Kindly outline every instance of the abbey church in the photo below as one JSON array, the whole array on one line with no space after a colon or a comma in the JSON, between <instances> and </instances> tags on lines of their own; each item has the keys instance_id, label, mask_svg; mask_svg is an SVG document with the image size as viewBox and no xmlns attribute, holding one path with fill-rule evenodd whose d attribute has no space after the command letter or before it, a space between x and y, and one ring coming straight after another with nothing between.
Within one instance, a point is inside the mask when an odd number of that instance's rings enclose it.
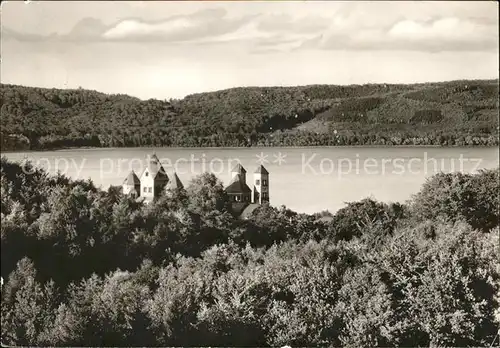
<instances>
[{"instance_id":1,"label":"abbey church","mask_svg":"<svg viewBox=\"0 0 500 348\"><path fill-rule=\"evenodd\" d=\"M175 172L169 177L155 153L153 155L149 157L146 167L139 178L133 170L132 170L125 179L122 186L124 194L128 194L138 198L143 198L146 203L161 195L165 188L178 189L183 188L183 185L179 178Z\"/></svg>"},{"instance_id":2,"label":"abbey church","mask_svg":"<svg viewBox=\"0 0 500 348\"><path fill-rule=\"evenodd\" d=\"M234 214L244 217L248 216L256 207L264 203L269 202L269 173L263 165L259 165L253 174L250 188L247 183L247 172L241 164L237 164L231 171L231 180L225 190L231 203L232 209ZM143 198L146 203L153 201L155 197L159 197L167 189L180 189L184 188L183 184L176 173L174 171L169 177L155 153L148 158L146 167L139 177L132 169L122 184L123 193L138 198Z\"/></svg>"}]
</instances>

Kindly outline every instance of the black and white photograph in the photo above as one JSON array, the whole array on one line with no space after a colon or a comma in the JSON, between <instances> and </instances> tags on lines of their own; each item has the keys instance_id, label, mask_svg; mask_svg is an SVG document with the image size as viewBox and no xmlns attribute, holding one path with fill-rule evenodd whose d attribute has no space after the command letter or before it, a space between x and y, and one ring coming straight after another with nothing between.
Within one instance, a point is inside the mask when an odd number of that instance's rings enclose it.
<instances>
[{"instance_id":1,"label":"black and white photograph","mask_svg":"<svg viewBox=\"0 0 500 348\"><path fill-rule=\"evenodd\" d=\"M1 345L7 347L500 347L499 2L495 1L30 1L1 1L0 103L1 285Z\"/></svg>"}]
</instances>

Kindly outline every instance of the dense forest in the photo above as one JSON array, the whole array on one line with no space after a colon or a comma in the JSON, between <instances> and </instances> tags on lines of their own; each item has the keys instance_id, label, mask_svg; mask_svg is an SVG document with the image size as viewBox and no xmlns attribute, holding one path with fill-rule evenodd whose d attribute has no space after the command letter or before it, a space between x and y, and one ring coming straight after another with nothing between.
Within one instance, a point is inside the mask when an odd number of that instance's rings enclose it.
<instances>
[{"instance_id":1,"label":"dense forest","mask_svg":"<svg viewBox=\"0 0 500 348\"><path fill-rule=\"evenodd\" d=\"M430 178L409 202L388 204L369 199L349 203L336 213L298 214L284 207L262 205L246 220L231 215L222 184L213 174L204 173L194 178L185 189L168 189L155 202L145 205L121 193L119 188L97 189L91 181L74 181L60 174L53 176L27 163L25 167L1 158L1 274L4 281L1 292L1 340L3 344L33 346L350 346L493 346L500 318L499 210L499 169L484 170L476 174L442 173Z\"/></svg>"},{"instance_id":2,"label":"dense forest","mask_svg":"<svg viewBox=\"0 0 500 348\"><path fill-rule=\"evenodd\" d=\"M36 88L2 84L0 89L1 99L1 145L3 150L37 149L53 149L69 147L117 147L162 146L200 147L241 146L378 145L426 145L449 146L498 145L498 80L477 80L405 85L378 84L342 86L328 85L316 85L296 87L247 87L190 95L180 100L142 100L125 95L109 95L84 89L70 90Z\"/></svg>"}]
</instances>

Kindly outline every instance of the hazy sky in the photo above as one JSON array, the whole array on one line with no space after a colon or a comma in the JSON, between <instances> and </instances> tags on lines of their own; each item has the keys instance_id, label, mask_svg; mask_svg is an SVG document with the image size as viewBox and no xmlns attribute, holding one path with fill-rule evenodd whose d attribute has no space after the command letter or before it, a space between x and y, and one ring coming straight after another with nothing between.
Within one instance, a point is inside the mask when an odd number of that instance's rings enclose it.
<instances>
[{"instance_id":1,"label":"hazy sky","mask_svg":"<svg viewBox=\"0 0 500 348\"><path fill-rule=\"evenodd\" d=\"M498 78L499 21L497 1L474 2L335 2L331 1L273 2L152 2L142 1L126 2L110 1L88 2L17 2L1 2L1 83L62 88L82 87L112 93L125 93L144 98L178 98L193 93L239 86L298 85L311 84L358 84L374 82L403 83L463 79Z\"/></svg>"}]
</instances>

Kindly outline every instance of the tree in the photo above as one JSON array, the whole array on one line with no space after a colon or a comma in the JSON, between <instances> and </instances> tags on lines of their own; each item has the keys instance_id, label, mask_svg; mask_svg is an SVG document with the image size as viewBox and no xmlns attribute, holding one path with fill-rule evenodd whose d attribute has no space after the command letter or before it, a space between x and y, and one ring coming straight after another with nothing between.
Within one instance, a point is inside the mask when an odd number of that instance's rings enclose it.
<instances>
[{"instance_id":1,"label":"tree","mask_svg":"<svg viewBox=\"0 0 500 348\"><path fill-rule=\"evenodd\" d=\"M270 246L276 242L281 242L295 237L292 221L292 214L285 208L280 210L265 203L255 209L247 221L247 230L245 233L244 239L251 242L252 245L257 246Z\"/></svg>"},{"instance_id":2,"label":"tree","mask_svg":"<svg viewBox=\"0 0 500 348\"><path fill-rule=\"evenodd\" d=\"M498 188L500 184L498 168L494 170L484 170L475 175L459 173L439 173L427 180L418 194L414 196L411 206L414 216L422 220L429 219L434 220L438 218L442 218L452 221L458 221L462 219L468 222L472 227L486 231L494 227L498 226L499 220L498 206L500 202Z\"/></svg>"},{"instance_id":3,"label":"tree","mask_svg":"<svg viewBox=\"0 0 500 348\"><path fill-rule=\"evenodd\" d=\"M157 289L151 298L147 300L146 306L148 315L151 321L152 329L157 338L157 342L163 346L189 346L202 345L202 338L197 333L196 325L197 319L197 312L202 302L207 300L210 285L213 280L207 272L195 272L196 262L188 259L186 260L180 259L178 267L170 265L161 270L157 282Z\"/></svg>"},{"instance_id":4,"label":"tree","mask_svg":"<svg viewBox=\"0 0 500 348\"><path fill-rule=\"evenodd\" d=\"M383 274L378 267L369 262L346 272L342 287L339 291L339 301L336 306L335 311L341 319L339 338L342 346L386 346L397 346L396 311L393 306L393 295L390 288L383 281Z\"/></svg>"},{"instance_id":5,"label":"tree","mask_svg":"<svg viewBox=\"0 0 500 348\"><path fill-rule=\"evenodd\" d=\"M398 219L404 218L405 208L399 204L388 205L369 198L356 202L351 202L337 212L330 223L330 232L336 240L349 240L355 237L368 236L376 239L392 234Z\"/></svg>"},{"instance_id":6,"label":"tree","mask_svg":"<svg viewBox=\"0 0 500 348\"><path fill-rule=\"evenodd\" d=\"M437 224L436 229L436 237L430 240L420 233L413 233L412 228L408 227L398 232L382 249L379 254L365 255L380 268L379 273L392 294L395 308L397 308L395 344L399 346L417 345L426 346L483 346L491 343L496 333L493 310L498 304L495 295L499 290L500 275L497 260L498 236L492 236L475 231L467 223L459 222L454 224Z\"/></svg>"},{"instance_id":7,"label":"tree","mask_svg":"<svg viewBox=\"0 0 500 348\"><path fill-rule=\"evenodd\" d=\"M194 212L202 215L215 210L221 211L226 210L228 201L223 184L213 173L203 173L193 178L186 189L189 199L189 209Z\"/></svg>"},{"instance_id":8,"label":"tree","mask_svg":"<svg viewBox=\"0 0 500 348\"><path fill-rule=\"evenodd\" d=\"M2 292L2 343L14 345L38 345L42 346L48 344L47 333L50 328L50 323L54 322L55 311L57 303L57 290L53 281L41 285L36 279L37 275L33 264L29 259L25 258L18 263L17 269L10 276Z\"/></svg>"}]
</instances>

